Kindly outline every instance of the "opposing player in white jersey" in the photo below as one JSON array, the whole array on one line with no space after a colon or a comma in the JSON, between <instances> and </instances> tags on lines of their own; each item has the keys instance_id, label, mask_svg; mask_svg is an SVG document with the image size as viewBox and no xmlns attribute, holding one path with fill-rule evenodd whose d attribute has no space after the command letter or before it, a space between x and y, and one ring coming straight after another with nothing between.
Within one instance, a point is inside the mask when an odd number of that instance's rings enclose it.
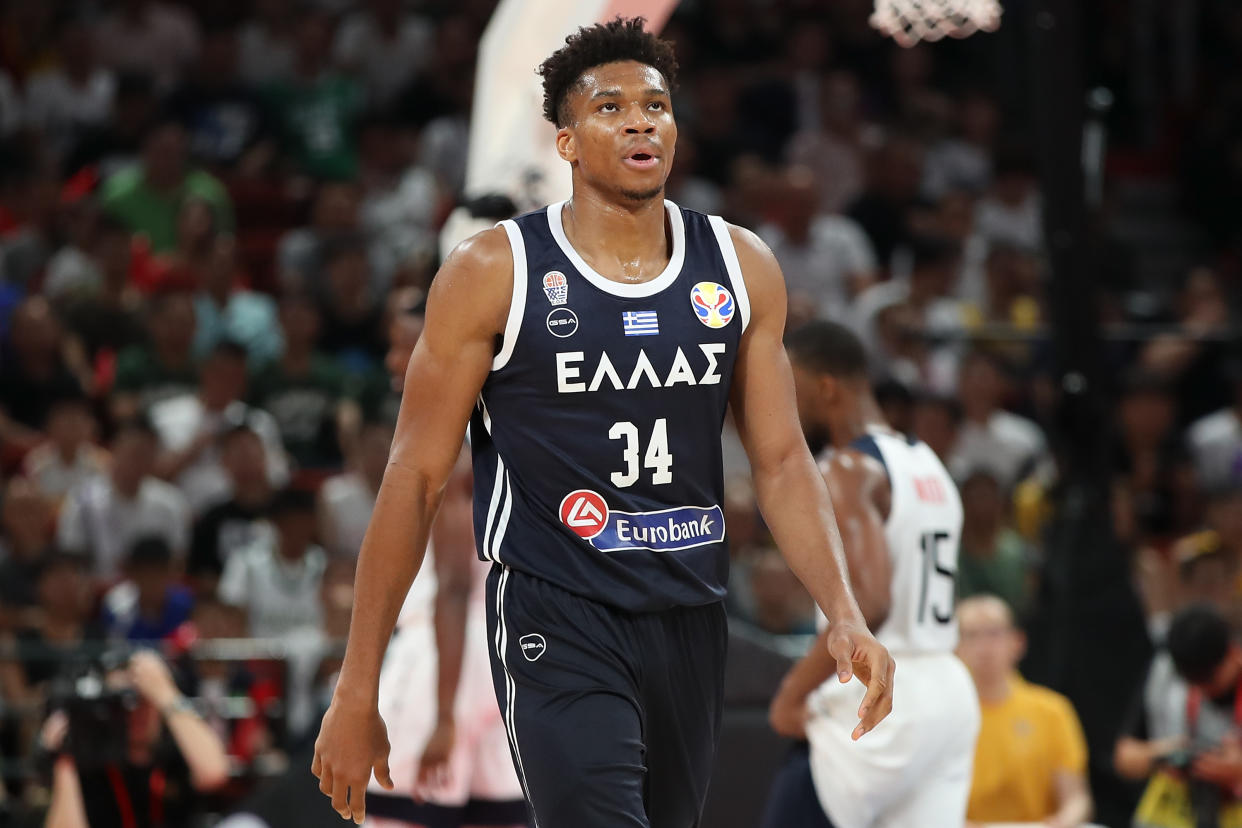
<instances>
[{"instance_id":1,"label":"opposing player in white jersey","mask_svg":"<svg viewBox=\"0 0 1242 828\"><path fill-rule=\"evenodd\" d=\"M960 496L948 472L929 446L889 429L872 394L863 347L854 333L834 323L814 322L790 334L785 343L794 368L800 419L813 451L823 448L818 458L837 513L854 592L869 626L900 664L902 691L889 718L867 740L852 742L853 714L865 690L856 682L844 685L834 679L835 664L818 645L789 672L771 706L772 725L780 734L808 741L810 754L795 754L779 775L765 819L766 826L856 828L961 828L964 822L980 716L976 692L969 673L956 656L955 577L962 513Z\"/></svg>"},{"instance_id":2,"label":"opposing player in white jersey","mask_svg":"<svg viewBox=\"0 0 1242 828\"><path fill-rule=\"evenodd\" d=\"M376 828L435 825L461 827L526 825L526 811L522 790L511 761L504 724L493 692L487 642L483 584L490 567L476 558L472 529L472 493L469 460L465 453L449 480L427 552L432 578L415 579L400 610L396 633L385 654L379 682L379 709L388 725L391 742L390 769L395 786L390 792L371 779L366 825ZM422 303L402 307L398 300L390 330L390 349L386 362L397 390L422 329Z\"/></svg>"}]
</instances>

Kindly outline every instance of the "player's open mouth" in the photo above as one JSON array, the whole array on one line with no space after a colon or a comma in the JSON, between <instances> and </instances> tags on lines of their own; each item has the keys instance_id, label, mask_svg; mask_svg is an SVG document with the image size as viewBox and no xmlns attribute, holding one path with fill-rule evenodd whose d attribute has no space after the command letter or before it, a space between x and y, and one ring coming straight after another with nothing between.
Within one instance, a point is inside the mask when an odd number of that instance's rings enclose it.
<instances>
[{"instance_id":1,"label":"player's open mouth","mask_svg":"<svg viewBox=\"0 0 1242 828\"><path fill-rule=\"evenodd\" d=\"M649 169L655 166L659 162L659 158L649 153L641 152L635 152L624 159L625 165L638 169Z\"/></svg>"}]
</instances>

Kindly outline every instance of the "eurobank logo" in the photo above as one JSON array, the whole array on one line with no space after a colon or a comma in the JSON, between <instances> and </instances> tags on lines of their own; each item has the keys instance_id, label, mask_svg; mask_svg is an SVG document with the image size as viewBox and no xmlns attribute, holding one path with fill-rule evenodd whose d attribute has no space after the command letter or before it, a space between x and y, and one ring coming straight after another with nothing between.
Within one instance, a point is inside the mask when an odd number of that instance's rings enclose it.
<instances>
[{"instance_id":1,"label":"eurobank logo","mask_svg":"<svg viewBox=\"0 0 1242 828\"><path fill-rule=\"evenodd\" d=\"M600 531L590 539L590 544L604 553L632 549L645 549L662 552L674 552L723 541L725 536L725 527L722 509L718 506L706 507L681 507L649 512L625 512L610 510L606 523Z\"/></svg>"}]
</instances>

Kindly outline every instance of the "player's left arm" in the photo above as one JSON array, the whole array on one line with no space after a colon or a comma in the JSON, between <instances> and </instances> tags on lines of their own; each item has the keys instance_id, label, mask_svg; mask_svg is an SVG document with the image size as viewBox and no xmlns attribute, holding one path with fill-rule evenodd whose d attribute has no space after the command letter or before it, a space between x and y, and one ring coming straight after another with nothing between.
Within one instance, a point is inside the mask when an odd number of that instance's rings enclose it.
<instances>
[{"instance_id":1,"label":"player's left arm","mask_svg":"<svg viewBox=\"0 0 1242 828\"><path fill-rule=\"evenodd\" d=\"M859 709L860 721L854 739L868 731L891 711L894 663L886 649L871 635L850 586L846 561L831 499L822 477L809 452L797 418L792 374L783 345L787 301L783 278L772 253L752 232L732 226L730 230L750 297L751 319L741 341L733 378L731 404L737 428L750 460L760 510L786 560L829 619L827 643L842 683L856 672L869 689Z\"/></svg>"}]
</instances>

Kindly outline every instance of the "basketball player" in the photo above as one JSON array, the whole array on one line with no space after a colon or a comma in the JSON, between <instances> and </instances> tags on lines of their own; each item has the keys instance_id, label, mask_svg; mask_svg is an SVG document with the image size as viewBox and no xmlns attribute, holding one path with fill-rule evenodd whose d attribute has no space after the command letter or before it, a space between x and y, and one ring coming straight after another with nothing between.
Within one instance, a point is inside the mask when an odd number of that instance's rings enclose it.
<instances>
[{"instance_id":1,"label":"basketball player","mask_svg":"<svg viewBox=\"0 0 1242 828\"><path fill-rule=\"evenodd\" d=\"M796 383L799 415L809 444L826 447L819 462L844 534L844 545L855 594L869 626L902 664L902 694L890 720L863 743L850 745L850 712L861 695L858 687L829 681L836 666L818 645L789 672L771 706L772 725L784 736L809 739L810 755L795 753L776 780L764 825L802 828L961 827L964 821L980 715L973 680L954 654L958 629L954 611L956 559L962 520L962 504L951 477L931 449L888 428L871 390L862 343L848 329L830 322L813 322L791 334L786 341Z\"/></svg>"},{"instance_id":2,"label":"basketball player","mask_svg":"<svg viewBox=\"0 0 1242 828\"><path fill-rule=\"evenodd\" d=\"M759 503L788 561L831 621L825 645L842 682L856 674L869 686L851 735L861 737L890 711L893 661L869 631L853 597L828 494L799 430L791 374L781 342L787 300L777 262L753 234L663 200L677 135L670 98L676 67L670 46L644 31L641 20L617 20L580 31L542 65L546 116L557 125L556 148L572 169L573 197L474 236L451 253L432 283L423 335L410 362L392 456L360 556L350 639L332 703L323 720L312 768L341 816L361 819L369 773L390 786L385 727L374 702L380 656L406 589L420 565L432 520L469 420L475 483L474 528L480 556L494 564L488 580L488 617L496 693L534 824L542 828L690 828L699 824L719 728L727 631L723 608L728 559L722 510L721 427L729 405L750 457Z\"/></svg>"},{"instance_id":3,"label":"basketball player","mask_svg":"<svg viewBox=\"0 0 1242 828\"><path fill-rule=\"evenodd\" d=\"M375 828L422 825L474 827L526 824L523 794L510 758L505 727L491 690L483 585L489 565L476 559L472 538L470 469L464 455L450 479L433 526L427 556L434 570L414 582L398 615L396 636L389 643L380 674L378 697L379 712L394 730L389 761L394 783L393 793L385 793L375 778L371 779L372 809L366 824ZM395 292L386 363L396 392L404 391L405 369L424 326L423 307L414 289Z\"/></svg>"}]
</instances>

